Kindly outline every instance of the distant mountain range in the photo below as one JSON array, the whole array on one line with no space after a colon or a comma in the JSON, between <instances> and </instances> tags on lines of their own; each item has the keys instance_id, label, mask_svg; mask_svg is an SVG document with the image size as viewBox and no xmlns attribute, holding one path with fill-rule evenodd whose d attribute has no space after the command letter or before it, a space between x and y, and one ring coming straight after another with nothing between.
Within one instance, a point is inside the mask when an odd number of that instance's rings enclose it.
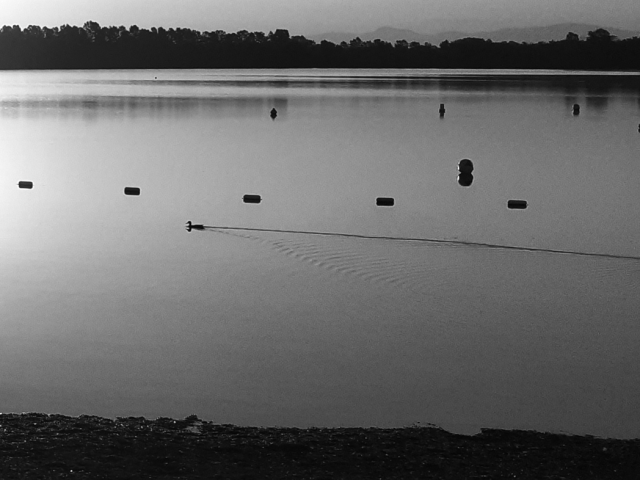
<instances>
[{"instance_id":1,"label":"distant mountain range","mask_svg":"<svg viewBox=\"0 0 640 480\"><path fill-rule=\"evenodd\" d=\"M562 40L566 38L567 33L572 32L578 34L581 39L586 37L589 31L593 31L599 28L604 28L612 34L621 39L640 36L640 31L631 31L603 26L571 23L564 23L550 26L502 29L488 32L467 32L453 31L434 34L424 34L409 30L390 27L382 27L372 32L361 33L333 32L306 37L317 42L325 40L335 43L348 42L357 37L364 41L370 41L378 39L393 43L397 40L415 41L421 43L426 42L437 45L446 40L452 41L463 38L472 37L490 39L497 42L506 41L512 41L520 43L535 43L543 41Z\"/></svg>"}]
</instances>

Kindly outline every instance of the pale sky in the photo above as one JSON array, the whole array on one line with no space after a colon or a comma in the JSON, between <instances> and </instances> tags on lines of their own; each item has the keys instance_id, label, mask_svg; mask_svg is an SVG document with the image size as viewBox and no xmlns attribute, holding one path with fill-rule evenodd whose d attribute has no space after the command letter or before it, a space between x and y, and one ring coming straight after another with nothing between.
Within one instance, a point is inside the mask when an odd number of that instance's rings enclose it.
<instances>
[{"instance_id":1,"label":"pale sky","mask_svg":"<svg viewBox=\"0 0 640 480\"><path fill-rule=\"evenodd\" d=\"M54 0L0 0L0 25L18 25L25 27L31 24L51 27L66 24L81 26L88 20L93 20L104 26L119 25L149 28L153 26L193 28L199 30L223 30L229 32L243 30L267 32L279 28L286 28L293 34L311 34L339 31L362 33L383 26L412 29L422 33L435 33L439 31L457 29L469 32L508 27L537 26L568 22L585 23L636 30L640 27L640 0L346 0Z\"/></svg>"}]
</instances>

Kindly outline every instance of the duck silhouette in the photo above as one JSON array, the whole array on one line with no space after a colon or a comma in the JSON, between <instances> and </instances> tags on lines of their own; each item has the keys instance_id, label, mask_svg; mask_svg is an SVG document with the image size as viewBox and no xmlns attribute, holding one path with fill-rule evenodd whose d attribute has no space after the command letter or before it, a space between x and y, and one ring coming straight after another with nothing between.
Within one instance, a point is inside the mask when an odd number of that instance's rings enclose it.
<instances>
[{"instance_id":1,"label":"duck silhouette","mask_svg":"<svg viewBox=\"0 0 640 480\"><path fill-rule=\"evenodd\" d=\"M186 227L185 227L188 232L190 232L193 230L203 230L205 229L204 225L200 224L192 224L191 220L186 222Z\"/></svg>"}]
</instances>

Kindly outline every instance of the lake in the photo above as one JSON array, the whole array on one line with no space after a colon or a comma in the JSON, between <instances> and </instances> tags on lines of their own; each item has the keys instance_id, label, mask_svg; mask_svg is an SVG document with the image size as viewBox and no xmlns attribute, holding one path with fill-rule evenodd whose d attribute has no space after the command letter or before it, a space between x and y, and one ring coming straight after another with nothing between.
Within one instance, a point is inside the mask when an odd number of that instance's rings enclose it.
<instances>
[{"instance_id":1,"label":"lake","mask_svg":"<svg viewBox=\"0 0 640 480\"><path fill-rule=\"evenodd\" d=\"M558 72L403 70L137 70L129 71L0 71L0 239L2 267L0 271L0 411L180 418L192 414L220 423L271 426L399 426L433 423L454 432L473 433L481 427L530 429L623 438L640 437L640 142L640 79L638 75ZM472 183L466 187L458 183L458 163L464 158L473 161ZM510 199L526 201L526 208L506 208ZM378 197L394 198L393 206L376 206ZM243 203L245 194L260 195L260 203ZM201 230L185 231L186 221L207 226ZM140 187L140 195L124 195L125 187ZM20 181L33 182L33 189L17 187Z\"/></svg>"}]
</instances>

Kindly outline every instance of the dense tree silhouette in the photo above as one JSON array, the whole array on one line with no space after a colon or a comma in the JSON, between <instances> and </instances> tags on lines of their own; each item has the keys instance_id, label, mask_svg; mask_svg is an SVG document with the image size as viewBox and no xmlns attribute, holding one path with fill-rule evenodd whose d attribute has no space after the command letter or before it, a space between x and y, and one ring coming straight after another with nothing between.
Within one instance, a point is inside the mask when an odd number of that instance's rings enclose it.
<instances>
[{"instance_id":1,"label":"dense tree silhouette","mask_svg":"<svg viewBox=\"0 0 640 480\"><path fill-rule=\"evenodd\" d=\"M497 42L476 38L466 38L450 42L445 40L438 46L398 40L393 44L381 40L365 41L357 37L348 42L337 44L327 41L317 43L302 36L291 36L286 29L278 29L269 33L242 31L227 33L220 30L204 32L182 28L159 28L143 29L135 25L102 27L97 22L88 21L81 27L67 25L51 28L31 25L23 29L18 26L5 26L0 29L0 69L193 68L506 68L553 69L640 70L640 37L620 40L602 28L590 32L584 41L570 31L565 40L535 43Z\"/></svg>"}]
</instances>

